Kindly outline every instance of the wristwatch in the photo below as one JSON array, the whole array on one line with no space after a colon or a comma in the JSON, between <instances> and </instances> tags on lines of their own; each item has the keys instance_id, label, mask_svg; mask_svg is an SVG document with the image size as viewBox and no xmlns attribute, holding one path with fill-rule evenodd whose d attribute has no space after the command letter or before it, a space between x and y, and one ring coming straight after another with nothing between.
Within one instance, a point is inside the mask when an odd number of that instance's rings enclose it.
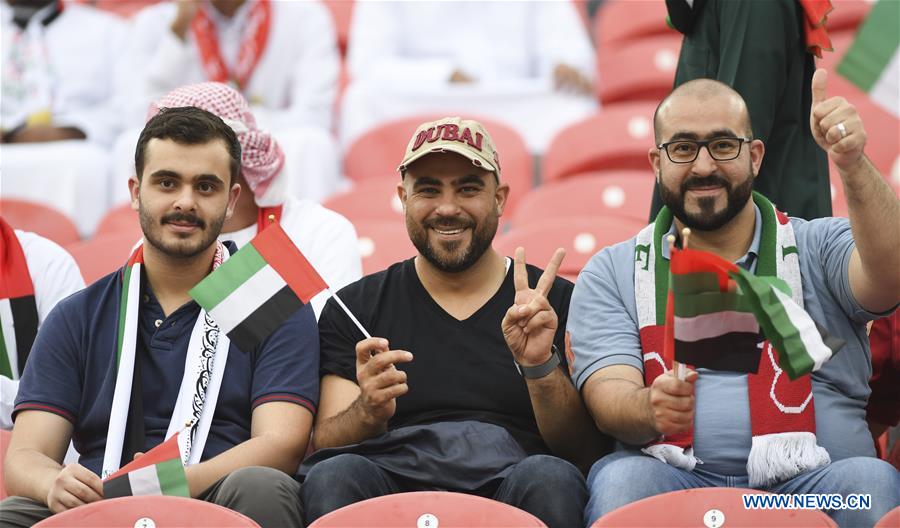
<instances>
[{"instance_id":1,"label":"wristwatch","mask_svg":"<svg viewBox=\"0 0 900 528\"><path fill-rule=\"evenodd\" d=\"M558 349L554 343L551 347L551 355L549 359L541 365L531 366L530 367L521 365L516 362L516 366L523 378L528 379L539 379L545 377L551 373L558 367L561 361Z\"/></svg>"}]
</instances>

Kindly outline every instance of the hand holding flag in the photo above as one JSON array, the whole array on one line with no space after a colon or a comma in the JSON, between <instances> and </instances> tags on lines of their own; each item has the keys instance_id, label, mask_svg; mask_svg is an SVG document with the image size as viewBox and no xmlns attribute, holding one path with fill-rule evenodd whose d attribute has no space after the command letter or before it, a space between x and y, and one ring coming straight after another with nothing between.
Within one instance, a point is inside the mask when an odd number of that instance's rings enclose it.
<instances>
[{"instance_id":1,"label":"hand holding flag","mask_svg":"<svg viewBox=\"0 0 900 528\"><path fill-rule=\"evenodd\" d=\"M314 296L328 287L323 279L277 223L272 223L240 250L190 290L189 294L210 314L239 349L246 351L253 349Z\"/></svg>"},{"instance_id":2,"label":"hand holding flag","mask_svg":"<svg viewBox=\"0 0 900 528\"><path fill-rule=\"evenodd\" d=\"M190 497L186 474L181 460L178 443L179 432L169 439L134 460L111 475L103 483L103 497L110 498L139 495L170 495Z\"/></svg>"}]
</instances>

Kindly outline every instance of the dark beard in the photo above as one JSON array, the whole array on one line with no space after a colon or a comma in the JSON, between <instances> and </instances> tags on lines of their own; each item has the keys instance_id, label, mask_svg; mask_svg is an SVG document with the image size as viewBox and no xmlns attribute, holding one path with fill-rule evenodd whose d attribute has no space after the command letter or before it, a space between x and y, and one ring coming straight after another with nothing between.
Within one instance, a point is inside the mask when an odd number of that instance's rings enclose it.
<instances>
[{"instance_id":1,"label":"dark beard","mask_svg":"<svg viewBox=\"0 0 900 528\"><path fill-rule=\"evenodd\" d=\"M171 258L180 259L191 259L207 250L216 240L225 222L225 215L212 221L208 228L204 222L196 216L183 213L173 213L163 216L157 224L146 212L143 207L139 207L139 220L146 241L163 254ZM205 236L195 245L171 244L166 243L156 234L162 230L165 223L174 221L195 223Z\"/></svg>"},{"instance_id":2,"label":"dark beard","mask_svg":"<svg viewBox=\"0 0 900 528\"><path fill-rule=\"evenodd\" d=\"M659 189L662 201L685 226L700 231L716 231L731 221L744 207L752 195L753 181L752 173L748 173L747 178L735 187L722 176L714 174L704 177L687 178L682 182L679 194L674 193L666 186L661 183ZM698 204L701 210L700 214L688 214L685 208L684 199L686 191L694 188L721 185L726 189L726 206L721 212L714 212L715 197L706 197L698 200Z\"/></svg>"},{"instance_id":3,"label":"dark beard","mask_svg":"<svg viewBox=\"0 0 900 528\"><path fill-rule=\"evenodd\" d=\"M443 223L439 220L425 223L423 228L413 222L407 217L407 228L411 241L421 255L436 268L443 272L450 273L457 273L467 270L478 261L491 245L498 227L498 217L490 215L486 218L484 223L480 228L472 221L452 224ZM472 229L472 240L459 258L451 259L442 256L432 245L429 240L427 231L434 227L444 229L467 228ZM443 245L450 254L457 250L460 242Z\"/></svg>"}]
</instances>

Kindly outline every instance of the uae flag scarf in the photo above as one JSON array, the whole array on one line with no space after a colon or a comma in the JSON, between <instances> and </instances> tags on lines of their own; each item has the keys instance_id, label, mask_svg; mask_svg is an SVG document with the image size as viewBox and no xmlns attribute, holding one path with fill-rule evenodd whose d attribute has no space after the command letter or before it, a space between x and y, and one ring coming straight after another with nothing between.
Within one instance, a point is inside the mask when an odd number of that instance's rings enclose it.
<instances>
[{"instance_id":1,"label":"uae flag scarf","mask_svg":"<svg viewBox=\"0 0 900 528\"><path fill-rule=\"evenodd\" d=\"M228 355L230 341L206 310L201 310L191 334L185 358L184 374L165 439L170 438L186 428L177 438L181 462L186 466L200 461L213 417ZM139 363L137 356L137 334L140 304L143 260L142 244L134 252L120 272L122 281L118 314L117 337L115 341L117 373L101 475L104 479L115 473L123 463L123 448L127 440L131 446L143 443L143 434L134 431L142 431L141 390L134 390L140 383ZM212 264L213 271L229 257L229 252L218 242Z\"/></svg>"},{"instance_id":2,"label":"uae flag scarf","mask_svg":"<svg viewBox=\"0 0 900 528\"><path fill-rule=\"evenodd\" d=\"M814 406L810 374L804 375L792 381L779 365L772 344L765 340L762 345L758 371L748 374L748 397L750 408L752 443L747 465L750 487L763 487L791 478L803 472L828 464L830 460L828 453L816 443ZM638 233L635 249L635 294L643 355L645 384L649 386L656 377L673 368L672 358L663 353L666 337L666 316L670 274L669 263L662 255L663 238L672 226L673 216L669 208L663 208L654 222ZM753 199L762 214L761 238L756 275L781 278L790 287L792 300L802 308L803 300L798 251L794 234L789 219L760 194L754 192ZM664 462L689 471L699 462L693 454L693 430L665 438L644 448L644 452Z\"/></svg>"},{"instance_id":3,"label":"uae flag scarf","mask_svg":"<svg viewBox=\"0 0 900 528\"><path fill-rule=\"evenodd\" d=\"M37 333L38 317L33 285L28 269L24 252L13 229L4 219L0 216L0 374L14 380L19 379Z\"/></svg>"}]
</instances>

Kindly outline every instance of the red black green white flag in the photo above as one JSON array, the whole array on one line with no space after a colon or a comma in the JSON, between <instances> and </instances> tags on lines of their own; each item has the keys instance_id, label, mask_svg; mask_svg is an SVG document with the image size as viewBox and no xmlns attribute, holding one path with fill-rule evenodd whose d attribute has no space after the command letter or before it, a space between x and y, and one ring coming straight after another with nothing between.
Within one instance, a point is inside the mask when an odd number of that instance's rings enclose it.
<instances>
[{"instance_id":1,"label":"red black green white flag","mask_svg":"<svg viewBox=\"0 0 900 528\"><path fill-rule=\"evenodd\" d=\"M188 292L213 318L219 326L241 350L250 351L275 330L288 318L317 294L329 287L277 223L273 223Z\"/></svg>"},{"instance_id":2,"label":"red black green white flag","mask_svg":"<svg viewBox=\"0 0 900 528\"><path fill-rule=\"evenodd\" d=\"M178 437L178 432L169 439L109 476L103 483L104 498L146 495L168 495L190 497L185 471L179 454Z\"/></svg>"},{"instance_id":3,"label":"red black green white flag","mask_svg":"<svg viewBox=\"0 0 900 528\"><path fill-rule=\"evenodd\" d=\"M675 360L696 367L751 373L758 372L763 335L777 351L777 363L793 380L818 369L844 344L841 340L829 337L791 297L790 288L784 280L768 276L757 276L711 253L689 249L672 251L670 267L670 286L673 309L671 319Z\"/></svg>"},{"instance_id":4,"label":"red black green white flag","mask_svg":"<svg viewBox=\"0 0 900 528\"><path fill-rule=\"evenodd\" d=\"M696 367L750 373L757 373L762 350L756 345L762 341L759 325L749 304L737 289L729 286L729 274L739 269L736 265L707 252L688 249L673 248L670 261L670 286L671 318L666 325L672 328L675 361Z\"/></svg>"}]
</instances>

